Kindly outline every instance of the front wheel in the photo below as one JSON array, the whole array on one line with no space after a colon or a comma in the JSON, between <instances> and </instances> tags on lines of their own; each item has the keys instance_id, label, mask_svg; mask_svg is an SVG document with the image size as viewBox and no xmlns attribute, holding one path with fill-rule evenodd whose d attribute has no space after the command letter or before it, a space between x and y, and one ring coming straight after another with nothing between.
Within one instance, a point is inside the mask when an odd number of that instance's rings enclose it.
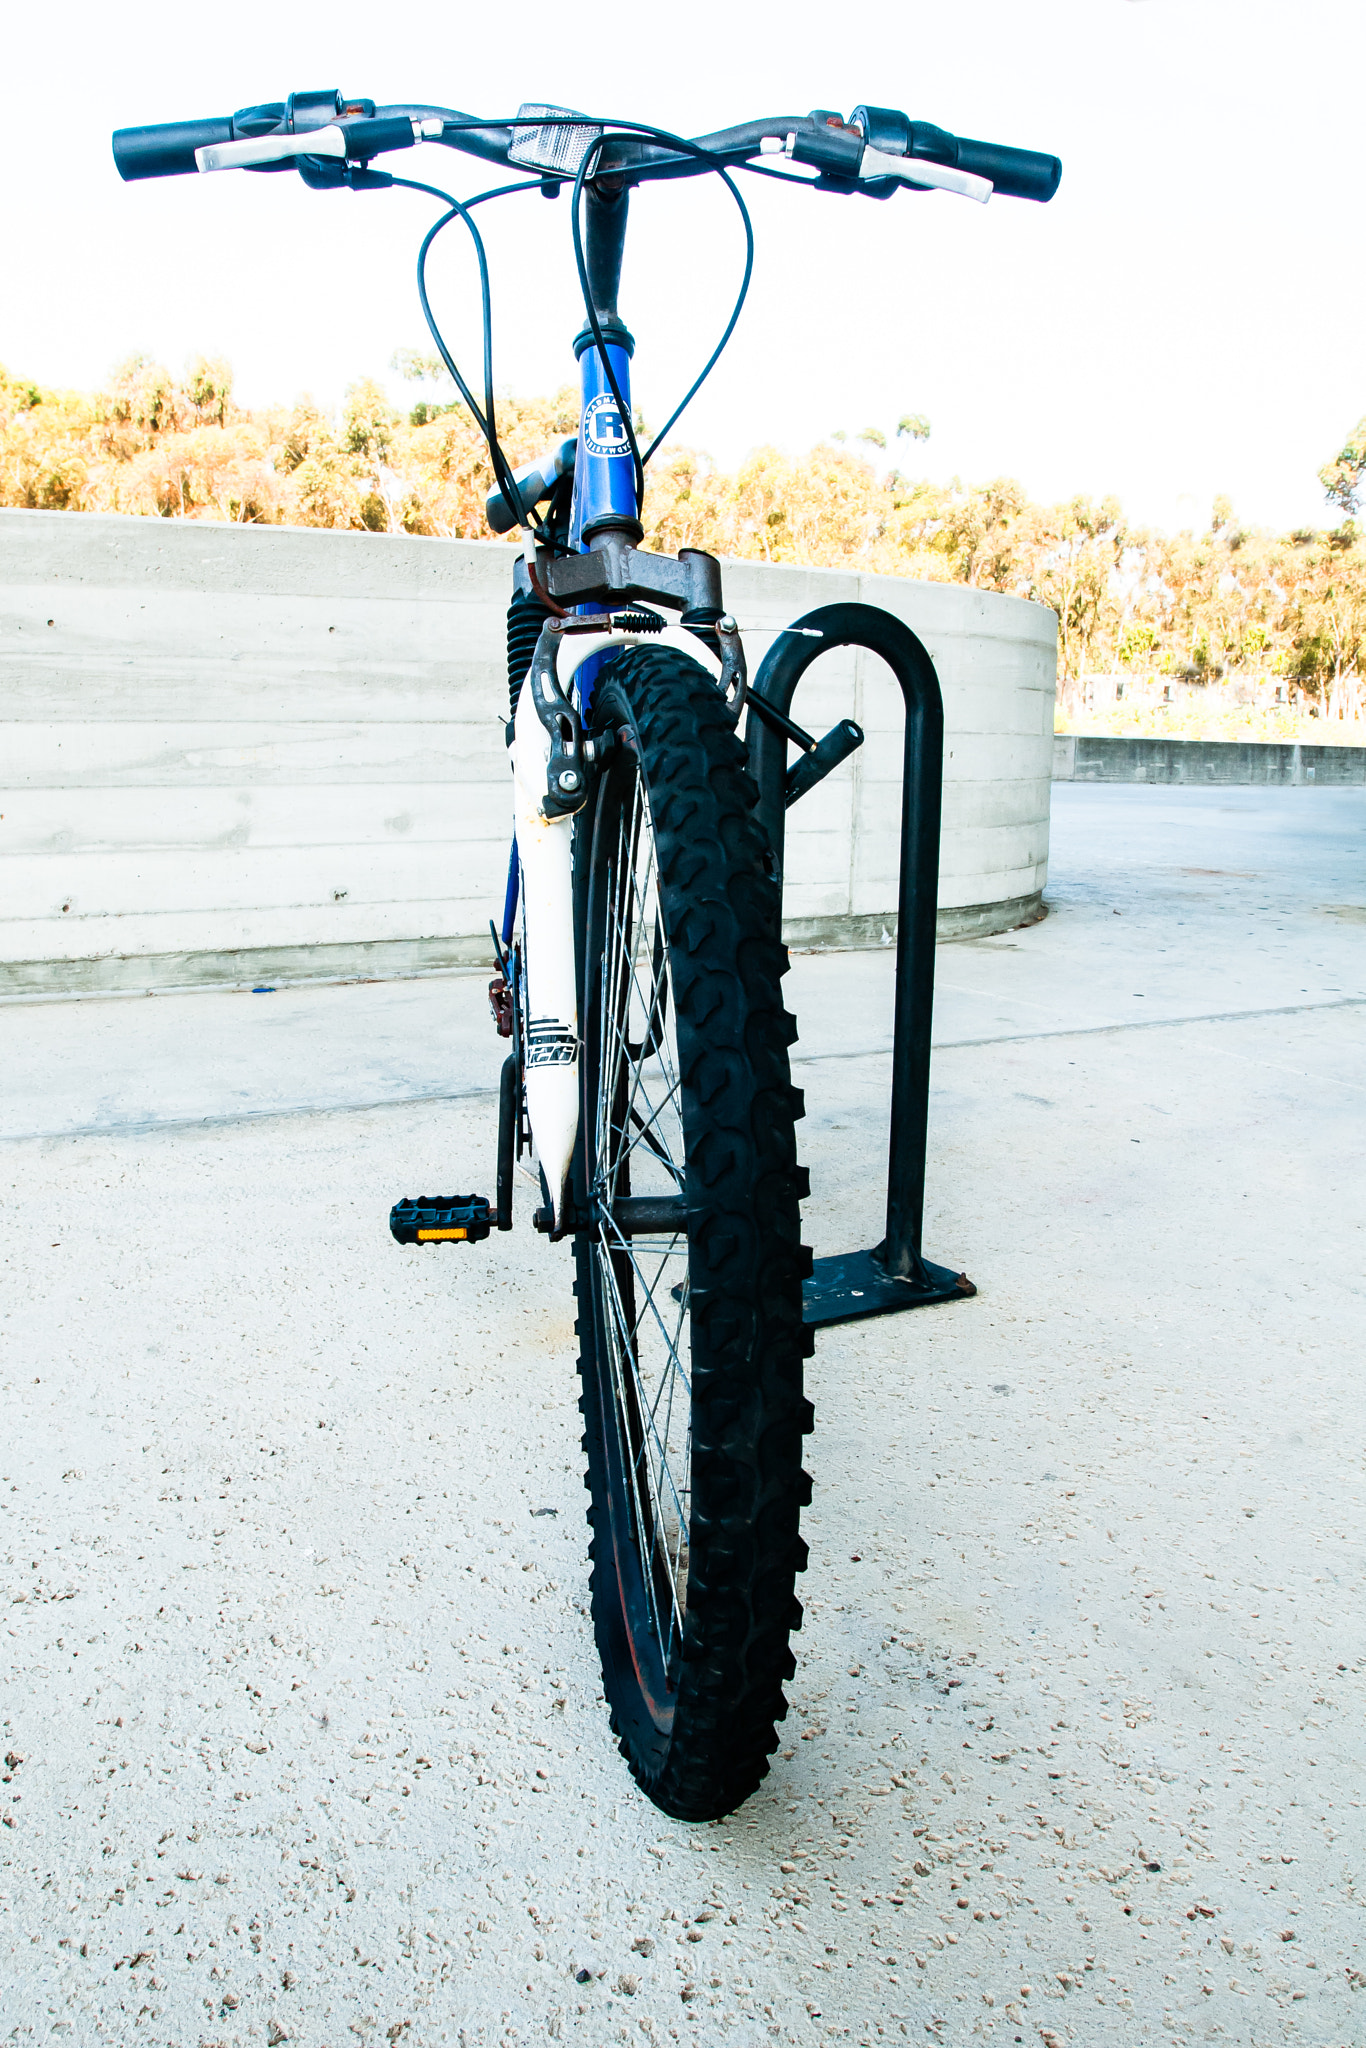
<instances>
[{"instance_id":1,"label":"front wheel","mask_svg":"<svg viewBox=\"0 0 1366 2048\"><path fill-rule=\"evenodd\" d=\"M765 1777L793 1665L787 1637L800 1621L793 1576L806 1564L798 1512L811 1496L800 1453L812 1412L802 1392L802 1362L812 1347L803 1319L795 1126L802 1102L788 1075L794 1021L782 1006L779 904L740 743L702 665L671 649L640 649L618 658L599 678L591 725L614 740L591 803L576 822L575 897L582 974L583 1100L575 1195L587 1224L575 1238L581 1380L590 1498L593 1617L613 1729L632 1772L653 1803L677 1818L704 1820L732 1811Z\"/></svg>"}]
</instances>

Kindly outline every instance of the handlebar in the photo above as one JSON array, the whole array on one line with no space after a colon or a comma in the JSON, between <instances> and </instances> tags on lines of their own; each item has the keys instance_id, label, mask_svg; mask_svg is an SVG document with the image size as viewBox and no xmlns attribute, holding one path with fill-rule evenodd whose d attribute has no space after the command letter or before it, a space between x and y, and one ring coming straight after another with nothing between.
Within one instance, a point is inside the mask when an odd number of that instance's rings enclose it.
<instances>
[{"instance_id":1,"label":"handlebar","mask_svg":"<svg viewBox=\"0 0 1366 2048\"><path fill-rule=\"evenodd\" d=\"M828 110L749 122L693 139L690 151L560 108L524 105L514 122L488 122L450 109L421 105L383 106L332 91L293 94L285 101L240 109L234 115L117 130L112 139L116 167L125 181L228 168L285 169L332 158L338 183L346 165L367 165L373 156L422 142L435 142L560 183L572 179L586 149L598 144L597 175L621 174L628 182L701 174L720 162L729 166L780 154L817 171L817 188L884 198L899 185L946 189L984 201L994 192L1043 203L1052 198L1061 177L1061 162L1051 155L960 137L892 109L858 107L848 122Z\"/></svg>"}]
</instances>

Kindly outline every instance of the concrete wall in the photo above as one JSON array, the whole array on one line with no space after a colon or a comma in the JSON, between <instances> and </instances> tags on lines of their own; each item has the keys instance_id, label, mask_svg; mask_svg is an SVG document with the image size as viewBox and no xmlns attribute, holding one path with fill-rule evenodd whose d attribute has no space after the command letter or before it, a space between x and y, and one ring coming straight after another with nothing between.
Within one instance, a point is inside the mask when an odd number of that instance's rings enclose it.
<instances>
[{"instance_id":1,"label":"concrete wall","mask_svg":"<svg viewBox=\"0 0 1366 2048\"><path fill-rule=\"evenodd\" d=\"M1056 735L1054 743L1053 779L1098 782L1215 785L1366 785L1366 747L1320 746L1291 743L1189 741L1128 737Z\"/></svg>"},{"instance_id":2,"label":"concrete wall","mask_svg":"<svg viewBox=\"0 0 1366 2048\"><path fill-rule=\"evenodd\" d=\"M511 560L505 545L0 510L0 993L19 995L420 972L485 961L489 913L501 904L508 843L504 623ZM942 935L1006 928L1035 912L1046 877L1054 689L1054 618L1049 610L995 594L884 578L731 563L726 598L743 625L776 629L815 604L859 598L897 612L926 640L943 684L948 727L940 898ZM878 943L896 928L901 694L878 659L845 649L821 662L799 689L794 715L818 732L850 713L868 729L868 744L791 813L787 929L797 944ZM758 632L746 637L753 667L769 641Z\"/></svg>"}]
</instances>

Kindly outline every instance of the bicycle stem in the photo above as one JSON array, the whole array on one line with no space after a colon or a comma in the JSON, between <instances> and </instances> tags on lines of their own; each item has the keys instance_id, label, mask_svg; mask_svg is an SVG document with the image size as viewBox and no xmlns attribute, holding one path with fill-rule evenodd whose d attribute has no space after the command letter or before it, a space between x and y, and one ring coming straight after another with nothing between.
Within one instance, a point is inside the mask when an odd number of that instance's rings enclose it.
<instances>
[{"instance_id":1,"label":"bicycle stem","mask_svg":"<svg viewBox=\"0 0 1366 2048\"><path fill-rule=\"evenodd\" d=\"M629 207L629 190L619 179L607 178L585 186L585 254L590 292L595 313L604 329L620 321L617 305ZM616 190L606 190L603 186L615 186Z\"/></svg>"},{"instance_id":2,"label":"bicycle stem","mask_svg":"<svg viewBox=\"0 0 1366 2048\"><path fill-rule=\"evenodd\" d=\"M581 413L569 534L571 548L590 549L604 534L621 533L634 543L642 538L630 423L630 366L635 344L633 336L621 318L617 303L629 208L629 190L618 180L610 180L617 190L600 191L596 184L585 185L584 265L593 317L604 346L600 352L590 321L585 321L573 343L580 369ZM584 680L591 693L591 677Z\"/></svg>"}]
</instances>

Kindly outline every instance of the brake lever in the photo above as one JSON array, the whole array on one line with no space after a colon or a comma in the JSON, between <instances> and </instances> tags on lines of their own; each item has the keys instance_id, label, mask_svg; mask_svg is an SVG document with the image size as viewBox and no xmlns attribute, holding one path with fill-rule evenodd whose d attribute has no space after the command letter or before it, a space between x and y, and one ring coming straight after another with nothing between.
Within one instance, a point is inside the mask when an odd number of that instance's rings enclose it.
<instances>
[{"instance_id":1,"label":"brake lever","mask_svg":"<svg viewBox=\"0 0 1366 2048\"><path fill-rule=\"evenodd\" d=\"M858 172L860 181L890 177L915 186L942 190L986 204L992 196L994 186L988 179L925 159L901 156L864 146Z\"/></svg>"},{"instance_id":2,"label":"brake lever","mask_svg":"<svg viewBox=\"0 0 1366 2048\"><path fill-rule=\"evenodd\" d=\"M260 166L302 155L337 159L364 158L431 140L440 140L444 125L440 119L401 116L358 119L299 132L265 135L203 146L195 151L195 162L201 173Z\"/></svg>"},{"instance_id":3,"label":"brake lever","mask_svg":"<svg viewBox=\"0 0 1366 2048\"><path fill-rule=\"evenodd\" d=\"M995 188L989 179L923 158L887 152L864 144L856 130L828 128L811 133L792 131L786 137L768 136L761 138L761 155L780 155L815 168L838 189L851 190L856 184L892 178L916 187L942 190L986 204Z\"/></svg>"}]
</instances>

